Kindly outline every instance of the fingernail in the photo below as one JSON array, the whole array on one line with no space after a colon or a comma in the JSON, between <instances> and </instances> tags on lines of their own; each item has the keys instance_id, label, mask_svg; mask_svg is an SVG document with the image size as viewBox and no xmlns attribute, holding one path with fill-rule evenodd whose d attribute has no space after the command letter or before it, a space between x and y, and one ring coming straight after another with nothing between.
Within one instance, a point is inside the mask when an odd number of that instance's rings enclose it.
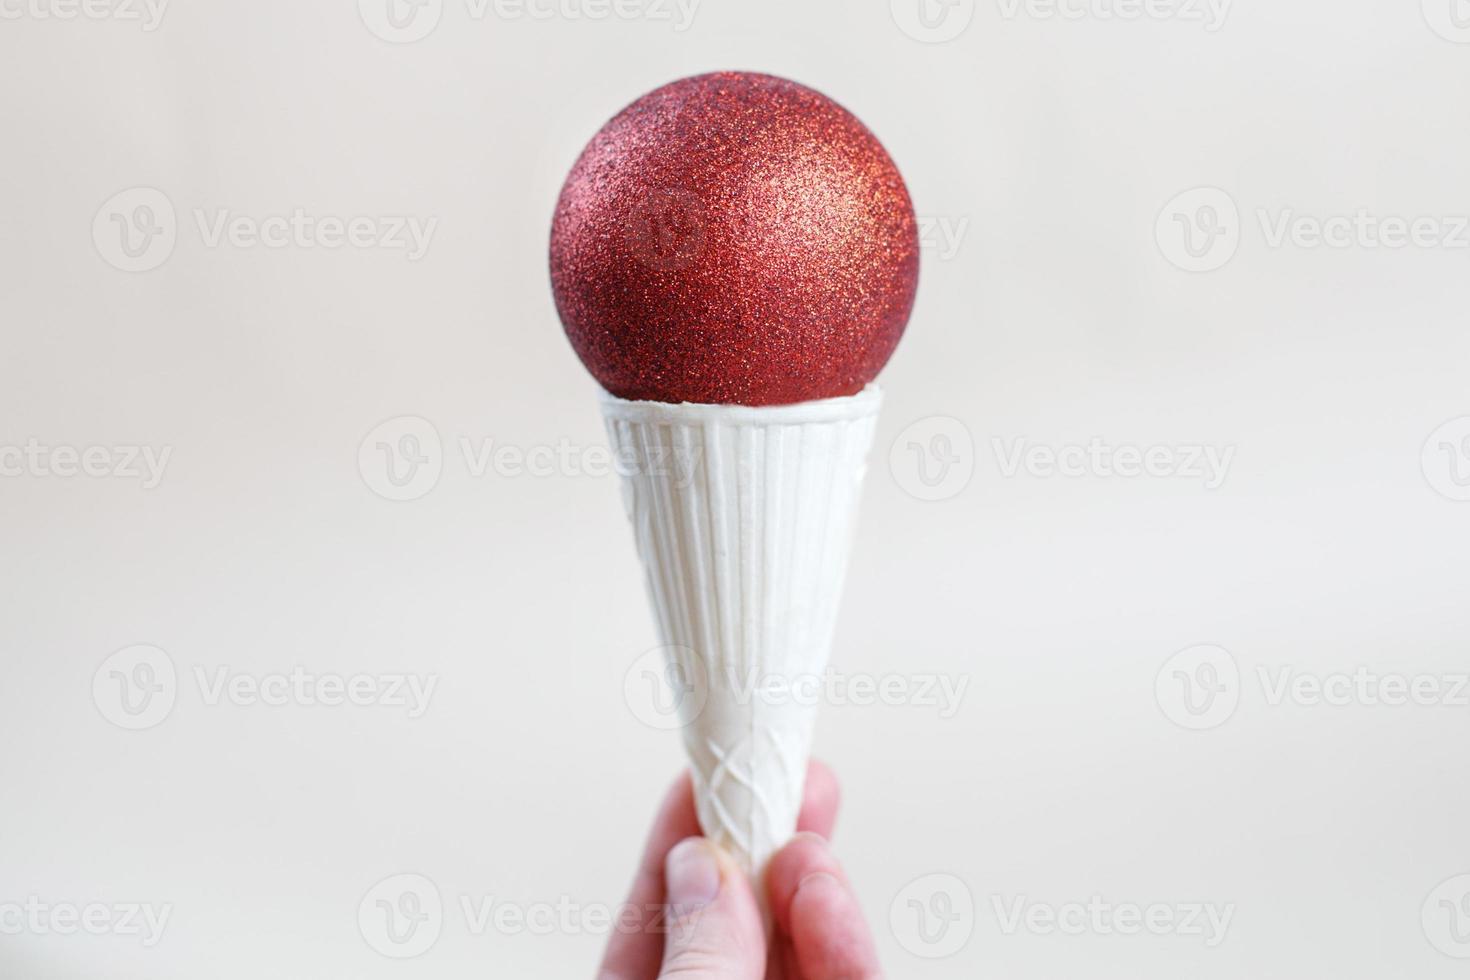
<instances>
[{"instance_id":1,"label":"fingernail","mask_svg":"<svg viewBox=\"0 0 1470 980\"><path fill-rule=\"evenodd\" d=\"M699 838L690 838L676 845L668 855L665 868L669 903L679 916L704 907L713 901L719 893L721 878L718 859L711 845Z\"/></svg>"},{"instance_id":2,"label":"fingernail","mask_svg":"<svg viewBox=\"0 0 1470 980\"><path fill-rule=\"evenodd\" d=\"M800 880L794 894L798 894L804 891L820 892L825 891L845 891L843 884L836 876L828 872L822 871L809 874Z\"/></svg>"}]
</instances>

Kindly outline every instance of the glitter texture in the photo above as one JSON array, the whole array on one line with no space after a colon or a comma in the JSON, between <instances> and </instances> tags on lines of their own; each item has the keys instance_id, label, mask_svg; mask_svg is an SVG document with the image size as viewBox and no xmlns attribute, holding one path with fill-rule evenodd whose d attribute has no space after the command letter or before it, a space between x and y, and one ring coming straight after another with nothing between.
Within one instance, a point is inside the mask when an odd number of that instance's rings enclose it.
<instances>
[{"instance_id":1,"label":"glitter texture","mask_svg":"<svg viewBox=\"0 0 1470 980\"><path fill-rule=\"evenodd\" d=\"M880 143L860 121L827 97L793 82L760 74L727 72L684 79L649 93L619 114L594 137L574 166L556 206L549 261L556 305L575 351L605 390L624 399L761 406L853 395L874 379L897 346L913 305L918 275L917 223L904 181Z\"/></svg>"}]
</instances>

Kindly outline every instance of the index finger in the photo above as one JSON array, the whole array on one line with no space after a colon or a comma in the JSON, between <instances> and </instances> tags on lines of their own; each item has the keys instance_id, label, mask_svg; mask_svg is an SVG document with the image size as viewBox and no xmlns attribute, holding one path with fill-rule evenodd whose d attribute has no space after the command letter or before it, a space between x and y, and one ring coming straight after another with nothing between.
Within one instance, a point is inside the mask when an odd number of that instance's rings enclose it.
<instances>
[{"instance_id":1,"label":"index finger","mask_svg":"<svg viewBox=\"0 0 1470 980\"><path fill-rule=\"evenodd\" d=\"M680 776L665 797L646 842L630 894L614 925L614 932L597 975L600 980L652 980L659 974L664 948L663 936L653 930L665 900L664 865L668 852L684 838L700 835L690 775L686 772Z\"/></svg>"}]
</instances>

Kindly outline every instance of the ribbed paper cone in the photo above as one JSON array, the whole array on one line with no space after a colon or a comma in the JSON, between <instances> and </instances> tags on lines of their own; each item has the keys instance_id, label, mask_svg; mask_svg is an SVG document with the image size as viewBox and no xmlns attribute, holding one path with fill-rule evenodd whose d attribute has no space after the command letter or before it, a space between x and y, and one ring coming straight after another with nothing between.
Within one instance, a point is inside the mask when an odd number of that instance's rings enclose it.
<instances>
[{"instance_id":1,"label":"ribbed paper cone","mask_svg":"<svg viewBox=\"0 0 1470 980\"><path fill-rule=\"evenodd\" d=\"M882 397L877 387L855 396L768 408L631 402L604 395L603 410L624 477L625 495L662 640L686 682L684 730L703 831L730 851L753 876L795 832L822 679L827 665L865 466Z\"/></svg>"}]
</instances>

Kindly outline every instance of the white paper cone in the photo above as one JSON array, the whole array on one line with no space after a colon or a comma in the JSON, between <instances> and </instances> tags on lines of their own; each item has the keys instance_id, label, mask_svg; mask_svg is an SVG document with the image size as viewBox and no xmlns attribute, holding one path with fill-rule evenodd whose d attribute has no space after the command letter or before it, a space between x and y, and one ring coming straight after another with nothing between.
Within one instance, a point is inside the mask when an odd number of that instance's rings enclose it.
<instances>
[{"instance_id":1,"label":"white paper cone","mask_svg":"<svg viewBox=\"0 0 1470 980\"><path fill-rule=\"evenodd\" d=\"M706 835L728 849L753 876L795 832L818 703L822 690L868 453L882 394L872 386L857 396L766 408L624 401L605 394L602 409L624 478L625 495L662 640L685 684L683 731L692 766L700 821Z\"/></svg>"}]
</instances>

